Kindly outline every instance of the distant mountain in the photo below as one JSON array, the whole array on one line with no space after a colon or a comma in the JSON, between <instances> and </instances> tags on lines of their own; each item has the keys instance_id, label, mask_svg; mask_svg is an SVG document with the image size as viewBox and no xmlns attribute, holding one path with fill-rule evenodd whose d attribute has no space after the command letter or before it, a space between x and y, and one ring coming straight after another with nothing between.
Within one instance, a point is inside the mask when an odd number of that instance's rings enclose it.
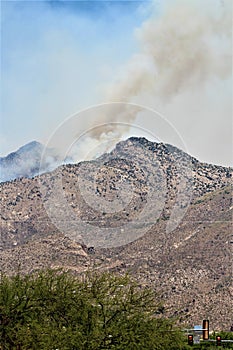
<instances>
[{"instance_id":1,"label":"distant mountain","mask_svg":"<svg viewBox=\"0 0 233 350\"><path fill-rule=\"evenodd\" d=\"M16 151L9 154L5 157L0 157L0 182L8 181L23 177L31 178L32 177L39 174L39 171L46 171L49 165L49 163L53 163L57 161L57 157L54 152L50 151L50 160L41 165L41 157L44 150L44 146L40 143L36 141L33 141L21 147Z\"/></svg>"},{"instance_id":2,"label":"distant mountain","mask_svg":"<svg viewBox=\"0 0 233 350\"><path fill-rule=\"evenodd\" d=\"M232 266L231 238L232 224L232 169L201 162L175 147L161 143L151 142L143 138L131 138L117 144L114 150L93 161L64 165L48 173L29 179L24 178L0 184L1 198L0 222L1 236L1 271L14 275L19 269L25 274L45 267L64 268L79 274L94 267L100 271L108 270L114 273L123 273L127 271L135 277L140 285L148 285L161 293L165 301L165 313L189 325L198 324L207 318L211 320L211 329L222 329L229 330L233 316L231 308ZM114 239L120 243L114 245Z\"/></svg>"}]
</instances>

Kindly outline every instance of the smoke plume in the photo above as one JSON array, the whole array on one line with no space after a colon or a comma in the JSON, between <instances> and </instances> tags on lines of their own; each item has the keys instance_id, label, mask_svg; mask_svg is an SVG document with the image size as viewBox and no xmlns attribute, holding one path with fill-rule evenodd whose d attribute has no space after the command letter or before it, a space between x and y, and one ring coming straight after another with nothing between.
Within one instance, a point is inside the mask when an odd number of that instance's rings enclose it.
<instances>
[{"instance_id":1,"label":"smoke plume","mask_svg":"<svg viewBox=\"0 0 233 350\"><path fill-rule=\"evenodd\" d=\"M231 1L214 1L209 3L208 11L203 10L203 2L178 0L179 1L165 1L162 14L159 18L156 12L147 20L143 24L141 28L137 29L136 33L140 46L140 52L133 56L121 73L121 77L108 87L107 100L111 102L123 101L128 103L136 100L142 94L151 94L162 103L168 103L176 96L188 90L189 91L200 86L204 87L214 79L227 79L231 74ZM104 115L98 115L98 123L123 122L132 123L140 111L139 107L134 110L126 105L110 105L108 112ZM128 131L128 126L119 131L113 124L108 130L99 128L92 131L91 136L100 140L107 138L108 133L114 133L115 137L120 139L123 133Z\"/></svg>"}]
</instances>

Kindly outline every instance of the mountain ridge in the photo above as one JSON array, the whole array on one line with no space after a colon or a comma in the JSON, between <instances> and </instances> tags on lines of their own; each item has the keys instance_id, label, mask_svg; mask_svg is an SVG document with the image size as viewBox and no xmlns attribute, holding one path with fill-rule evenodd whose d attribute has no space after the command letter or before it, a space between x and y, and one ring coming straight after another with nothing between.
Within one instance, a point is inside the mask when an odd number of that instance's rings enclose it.
<instances>
[{"instance_id":1,"label":"mountain ridge","mask_svg":"<svg viewBox=\"0 0 233 350\"><path fill-rule=\"evenodd\" d=\"M232 203L231 186L231 168L224 167L203 163L172 146L151 142L144 139L131 138L118 144L115 149L95 160L76 164L63 165L53 171L30 179L24 178L0 184L2 209L0 215L2 234L1 269L8 274L15 273L20 267L25 274L45 267L62 268L78 274L93 268L102 271L108 270L117 273L130 272L138 281L139 285L148 285L161 293L165 301L166 313L170 316L177 317L181 323L196 324L202 319L211 317L212 327L228 329L232 323L231 298L232 289L231 252ZM166 230L178 201L178 215L182 211L178 222L172 231ZM49 201L54 202L58 211L57 223L51 220ZM151 194L153 190L159 194L164 193L159 203L154 202ZM138 235L127 241L131 228L142 232ZM114 246L111 235L118 234L122 241ZM146 226L147 216L143 217L143 225L138 218L147 209L150 216ZM64 233L60 226L63 218L67 220L66 211L70 220L65 222ZM78 218L83 226L74 226L73 217ZM104 244L103 235L111 244ZM126 187L126 197L120 194ZM60 198L65 198L65 203L60 202ZM98 246L97 237L102 243ZM118 201L123 207L117 206Z\"/></svg>"},{"instance_id":2,"label":"mountain ridge","mask_svg":"<svg viewBox=\"0 0 233 350\"><path fill-rule=\"evenodd\" d=\"M47 150L45 146L41 143L35 140L33 140L24 145L20 147L15 151L11 152L7 155L0 158L0 167L1 171L0 182L5 182L14 180L18 178L25 177L30 178L39 175L39 171L44 172L49 172L55 169L56 167L52 167L49 170L49 164L41 164L42 153L48 152L48 156L53 157L53 163L58 160L58 155L55 150ZM116 144L116 150L120 148L120 145L128 141L138 143L149 149L154 148L154 144L160 145L164 145L168 150L170 149L174 152L183 154L188 156L193 163L199 162L204 165L206 164L216 166L230 170L232 168L229 166L215 165L211 163L200 161L195 157L190 155L177 147L167 143L150 141L143 137L137 137L133 136L125 140L121 141ZM30 166L23 164L23 162L28 163L28 159L23 158L29 156L30 162ZM57 163L57 167L62 165L66 165L70 163L65 160L65 164ZM97 158L102 160L103 155ZM70 164L75 164L72 161ZM46 171L46 165L48 168Z\"/></svg>"}]
</instances>

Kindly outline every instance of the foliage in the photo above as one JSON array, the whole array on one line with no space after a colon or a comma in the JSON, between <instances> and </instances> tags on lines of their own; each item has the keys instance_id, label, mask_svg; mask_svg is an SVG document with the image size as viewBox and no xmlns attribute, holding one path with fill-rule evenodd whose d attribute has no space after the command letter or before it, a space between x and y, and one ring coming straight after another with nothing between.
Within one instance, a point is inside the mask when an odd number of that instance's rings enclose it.
<instances>
[{"instance_id":1,"label":"foliage","mask_svg":"<svg viewBox=\"0 0 233 350\"><path fill-rule=\"evenodd\" d=\"M15 349L26 350L32 349L69 350L120 349L134 350L141 349L145 350L154 349L183 349L184 339L180 331L174 326L173 322L159 315L161 304L153 291L147 288L141 289L127 276L114 276L106 273L102 274L86 274L81 280L70 274L65 272L48 270L25 276L18 275L13 277L2 276L0 287L0 306L1 322L0 326L1 350L11 350Z\"/></svg>"}]
</instances>

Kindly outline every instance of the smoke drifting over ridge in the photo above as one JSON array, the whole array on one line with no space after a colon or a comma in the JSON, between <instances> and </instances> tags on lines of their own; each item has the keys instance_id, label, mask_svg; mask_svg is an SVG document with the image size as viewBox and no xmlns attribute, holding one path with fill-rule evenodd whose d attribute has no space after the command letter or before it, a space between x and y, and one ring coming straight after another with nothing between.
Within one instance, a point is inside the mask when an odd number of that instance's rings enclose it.
<instances>
[{"instance_id":1,"label":"smoke drifting over ridge","mask_svg":"<svg viewBox=\"0 0 233 350\"><path fill-rule=\"evenodd\" d=\"M108 87L107 100L111 102L121 101L128 103L133 101L142 94L153 94L160 103L168 103L176 96L185 91L189 91L200 86L204 86L216 78L222 80L231 77L231 1L213 1L209 3L209 9L207 13L203 8L203 1L177 1L165 1L162 15L158 18L156 13L143 23L142 27L137 30L136 34L140 43L140 52L132 57L125 69L121 73L122 77L116 80L114 84ZM98 116L98 123L121 122L133 123L141 109L136 107L134 111L126 105L110 105L108 112L105 116ZM123 136L121 127L121 133L114 125L107 131L100 128L92 130L91 136L100 140L107 139L108 132L113 133L118 140ZM123 132L129 131L127 126Z\"/></svg>"},{"instance_id":2,"label":"smoke drifting over ridge","mask_svg":"<svg viewBox=\"0 0 233 350\"><path fill-rule=\"evenodd\" d=\"M228 152L232 138L230 133L231 113L231 31L231 0L191 0L185 1L175 0L135 2L116 2L101 6L106 2L97 2L95 12L90 8L81 13L79 3L67 2L54 3L46 2L7 2L3 3L5 24L4 48L6 53L3 59L7 68L3 77L4 89L4 103L3 110L4 120L1 138L2 153L6 154L32 139L38 140L43 144L59 150L61 162L82 160L93 156L112 147L118 141L129 136L147 136L146 131L151 132L151 140L160 140L174 145L204 161L228 166L232 163ZM184 147L177 143L171 135L173 131L166 128L169 123L182 136ZM145 119L149 108L159 111L161 117ZM104 101L110 103L101 109L98 104ZM142 128L136 133L131 125L137 125ZM15 125L20 126L20 133L15 129ZM94 105L88 109L80 109ZM63 119L72 114L71 118ZM133 40L132 30L135 35Z\"/></svg>"}]
</instances>

